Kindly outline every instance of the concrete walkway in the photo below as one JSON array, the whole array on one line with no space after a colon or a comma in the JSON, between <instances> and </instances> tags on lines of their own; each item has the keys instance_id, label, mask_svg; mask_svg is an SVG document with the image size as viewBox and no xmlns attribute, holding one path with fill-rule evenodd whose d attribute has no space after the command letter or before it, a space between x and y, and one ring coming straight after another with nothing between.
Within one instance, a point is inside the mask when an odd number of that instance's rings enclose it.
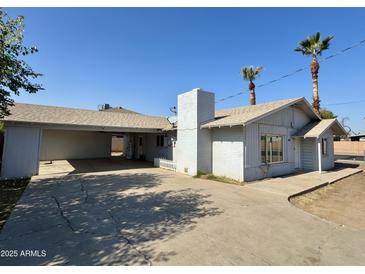
<instances>
[{"instance_id":1,"label":"concrete walkway","mask_svg":"<svg viewBox=\"0 0 365 274\"><path fill-rule=\"evenodd\" d=\"M196 179L180 174L153 168L140 168L127 170L33 178L0 234L0 250L27 250L40 251L39 256L0 257L0 265L271 265L365 265L365 231L352 229L322 220L295 207L287 201L287 196L325 181L340 178L358 170L344 169L320 175L311 173L262 181L243 186L238 186L200 179ZM46 251L46 256L41 256L42 249Z\"/></svg>"},{"instance_id":2,"label":"concrete walkway","mask_svg":"<svg viewBox=\"0 0 365 274\"><path fill-rule=\"evenodd\" d=\"M317 187L321 186L325 184L330 184L348 176L350 176L357 173L362 172L362 169L354 168L344 168L334 171L323 171L321 174L317 172L319 171L301 173L299 174L291 175L254 182L246 186L254 189L268 192L284 196L286 198Z\"/></svg>"}]
</instances>

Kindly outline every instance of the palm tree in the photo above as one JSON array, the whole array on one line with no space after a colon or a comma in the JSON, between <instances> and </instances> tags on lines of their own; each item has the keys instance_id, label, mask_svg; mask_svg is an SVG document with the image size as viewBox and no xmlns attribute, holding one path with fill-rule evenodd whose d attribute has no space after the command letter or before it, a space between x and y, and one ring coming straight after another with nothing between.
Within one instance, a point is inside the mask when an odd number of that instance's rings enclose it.
<instances>
[{"instance_id":1,"label":"palm tree","mask_svg":"<svg viewBox=\"0 0 365 274\"><path fill-rule=\"evenodd\" d=\"M321 55L323 51L327 50L330 46L330 42L334 36L330 35L328 36L321 41L321 36L319 32L300 42L298 47L294 50L300 52L304 55L312 56L312 59L310 67L312 76L313 86L313 102L312 104L315 111L320 115L320 102L318 90L318 74L320 66L317 57Z\"/></svg>"},{"instance_id":2,"label":"palm tree","mask_svg":"<svg viewBox=\"0 0 365 274\"><path fill-rule=\"evenodd\" d=\"M253 82L263 70L263 67L261 66L255 68L252 66L248 67L245 67L241 68L240 72L242 76L245 80L249 81L250 100L250 104L252 105L256 105L256 98L255 89L255 85Z\"/></svg>"}]
</instances>

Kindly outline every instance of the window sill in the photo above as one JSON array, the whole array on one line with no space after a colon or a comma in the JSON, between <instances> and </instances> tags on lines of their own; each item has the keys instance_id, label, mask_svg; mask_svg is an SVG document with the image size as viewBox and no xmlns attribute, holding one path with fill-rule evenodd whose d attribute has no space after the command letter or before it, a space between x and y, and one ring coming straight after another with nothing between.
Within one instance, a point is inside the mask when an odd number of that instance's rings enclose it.
<instances>
[{"instance_id":1,"label":"window sill","mask_svg":"<svg viewBox=\"0 0 365 274\"><path fill-rule=\"evenodd\" d=\"M261 163L260 166L264 166L275 165L283 164L287 164L290 162L284 161L279 161L281 162L277 162L265 163Z\"/></svg>"}]
</instances>

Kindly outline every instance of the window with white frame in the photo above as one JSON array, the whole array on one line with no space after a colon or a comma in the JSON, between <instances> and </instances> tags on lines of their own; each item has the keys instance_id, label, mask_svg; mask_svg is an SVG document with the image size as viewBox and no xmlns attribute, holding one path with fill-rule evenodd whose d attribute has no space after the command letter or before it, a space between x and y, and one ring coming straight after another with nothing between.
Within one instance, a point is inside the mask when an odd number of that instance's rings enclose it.
<instances>
[{"instance_id":1,"label":"window with white frame","mask_svg":"<svg viewBox=\"0 0 365 274\"><path fill-rule=\"evenodd\" d=\"M261 162L264 163L270 163L283 162L284 158L284 136L264 135L262 136L261 137Z\"/></svg>"},{"instance_id":2,"label":"window with white frame","mask_svg":"<svg viewBox=\"0 0 365 274\"><path fill-rule=\"evenodd\" d=\"M322 155L328 155L328 140L325 138L323 138L322 141Z\"/></svg>"}]
</instances>

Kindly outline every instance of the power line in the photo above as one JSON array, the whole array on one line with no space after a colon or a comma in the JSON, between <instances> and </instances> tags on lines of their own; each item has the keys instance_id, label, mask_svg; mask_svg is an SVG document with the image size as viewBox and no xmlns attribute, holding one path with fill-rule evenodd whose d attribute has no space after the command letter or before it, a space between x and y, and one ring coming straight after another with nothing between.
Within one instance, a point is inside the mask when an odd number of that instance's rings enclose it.
<instances>
[{"instance_id":1,"label":"power line","mask_svg":"<svg viewBox=\"0 0 365 274\"><path fill-rule=\"evenodd\" d=\"M308 69L308 67L306 66L293 71L293 72L286 74L262 84L256 86L256 88L260 88L274 83L284 79L292 76L298 73ZM319 60L319 62L324 62L345 53L350 50L355 48L365 43L365 39L354 44L335 53ZM241 91L232 95L225 97L222 98L214 102L217 104L243 94L244 93L250 91L248 90L244 90L246 91ZM344 103L339 103L342 104Z\"/></svg>"},{"instance_id":2,"label":"power line","mask_svg":"<svg viewBox=\"0 0 365 274\"><path fill-rule=\"evenodd\" d=\"M361 100L354 101L342 102L327 104L323 105L325 106L329 106L344 105L358 103L365 102L365 99L361 99Z\"/></svg>"}]
</instances>

